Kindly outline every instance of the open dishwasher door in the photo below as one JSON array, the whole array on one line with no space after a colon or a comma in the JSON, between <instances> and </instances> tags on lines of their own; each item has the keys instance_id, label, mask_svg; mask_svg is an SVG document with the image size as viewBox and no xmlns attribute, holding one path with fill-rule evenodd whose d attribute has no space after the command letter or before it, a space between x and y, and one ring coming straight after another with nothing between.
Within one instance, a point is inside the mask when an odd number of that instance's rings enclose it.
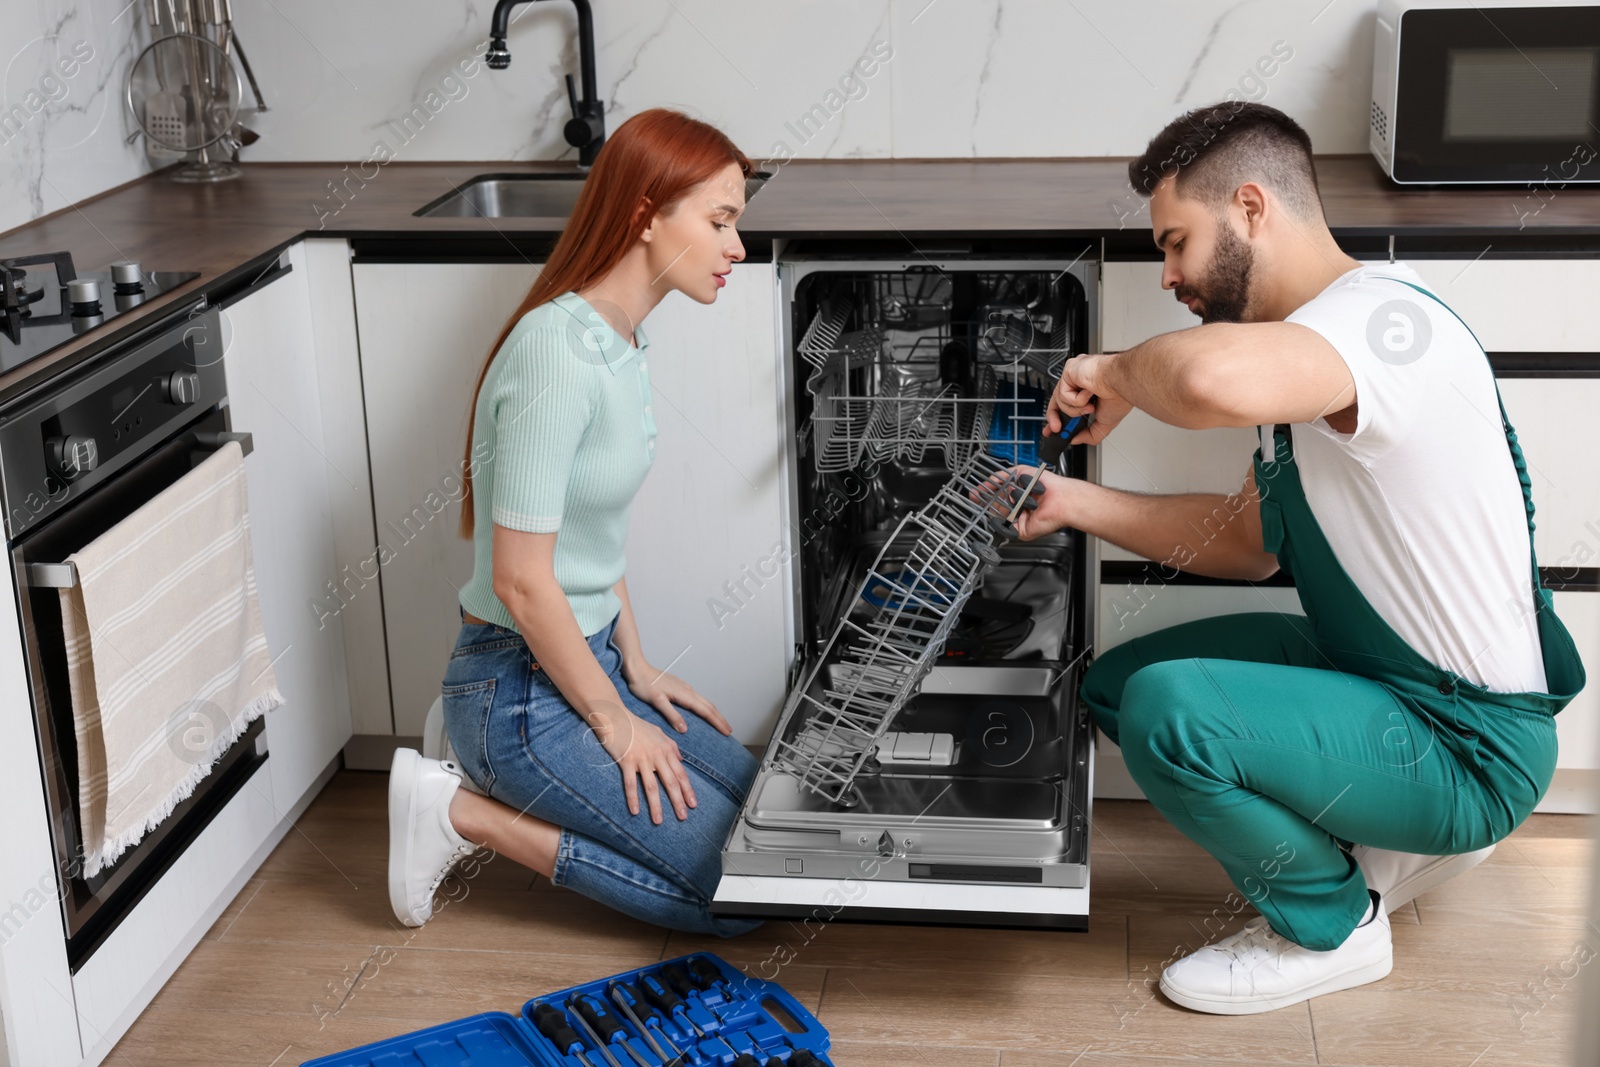
<instances>
[{"instance_id":1,"label":"open dishwasher door","mask_svg":"<svg viewBox=\"0 0 1600 1067\"><path fill-rule=\"evenodd\" d=\"M1093 631L1092 540L1068 529L1024 544L1005 536L990 507L963 507L999 470L1033 462L1046 399L1068 354L1094 350L1098 259L1088 253L1045 259L1018 255L886 261L843 247L786 257L779 267L788 312L785 378L792 446L786 458L797 651L790 691L746 803L725 842L714 913L726 915L1087 929L1094 731L1077 694ZM1069 475L1092 475L1090 449L1073 448L1064 461Z\"/></svg>"}]
</instances>

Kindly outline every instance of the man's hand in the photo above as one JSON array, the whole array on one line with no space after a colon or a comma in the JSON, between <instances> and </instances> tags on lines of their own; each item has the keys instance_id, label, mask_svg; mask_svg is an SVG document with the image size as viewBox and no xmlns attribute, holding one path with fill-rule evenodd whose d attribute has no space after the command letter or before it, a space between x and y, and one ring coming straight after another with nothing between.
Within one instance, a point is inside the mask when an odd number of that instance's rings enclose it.
<instances>
[{"instance_id":1,"label":"man's hand","mask_svg":"<svg viewBox=\"0 0 1600 1067\"><path fill-rule=\"evenodd\" d=\"M1072 437L1067 444L1099 444L1133 408L1109 382L1106 370L1113 355L1087 354L1070 358L1065 362L1060 380L1052 394L1046 412L1046 427L1050 433L1059 433L1065 422L1076 416L1092 412L1096 418Z\"/></svg>"},{"instance_id":2,"label":"man's hand","mask_svg":"<svg viewBox=\"0 0 1600 1067\"><path fill-rule=\"evenodd\" d=\"M1068 508L1066 500L1071 480L1046 470L1041 475L1034 492L1036 507L1019 509L1013 524L1021 541L1028 541L1042 537L1068 526ZM1032 475L1033 469L1028 467L1013 467L1009 473L1017 485L1016 492L1020 492Z\"/></svg>"}]
</instances>

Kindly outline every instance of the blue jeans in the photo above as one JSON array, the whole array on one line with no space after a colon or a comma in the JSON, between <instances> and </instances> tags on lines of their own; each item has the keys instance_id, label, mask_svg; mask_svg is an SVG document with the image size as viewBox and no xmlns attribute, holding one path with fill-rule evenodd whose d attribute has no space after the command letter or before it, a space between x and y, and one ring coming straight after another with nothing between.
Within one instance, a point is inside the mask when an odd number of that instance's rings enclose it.
<instances>
[{"instance_id":1,"label":"blue jeans","mask_svg":"<svg viewBox=\"0 0 1600 1067\"><path fill-rule=\"evenodd\" d=\"M641 795L639 815L628 813L620 771L594 733L539 666L519 632L490 623L469 623L464 620L442 684L443 712L450 740L463 771L492 798L562 828L552 880L634 917L676 930L731 936L752 930L758 921L713 918L708 909L721 875L721 848L754 779L759 764L740 743L691 713L684 713L689 732L679 735L655 710L632 695L621 674L621 653L612 639L616 618L587 642L628 711L665 729L677 742L698 803L683 821L677 819L662 789L663 823L653 825Z\"/></svg>"}]
</instances>

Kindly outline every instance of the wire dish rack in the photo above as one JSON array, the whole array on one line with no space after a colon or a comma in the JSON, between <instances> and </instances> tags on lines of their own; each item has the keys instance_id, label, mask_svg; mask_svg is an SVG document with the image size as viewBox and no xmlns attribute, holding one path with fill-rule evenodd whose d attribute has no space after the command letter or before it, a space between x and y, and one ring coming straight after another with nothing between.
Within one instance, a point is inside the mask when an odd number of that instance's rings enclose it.
<instances>
[{"instance_id":1,"label":"wire dish rack","mask_svg":"<svg viewBox=\"0 0 1600 1067\"><path fill-rule=\"evenodd\" d=\"M805 385L813 400L811 423L813 464L818 472L842 472L894 460L924 464L930 447L942 450L942 464L954 470L980 449L1020 463L1035 445L1043 415L1040 393L1052 388L1068 355L1066 317L997 298L983 305L965 332L972 344L954 338L948 314L948 291L941 292L938 277L907 282L903 277L876 280L878 288L897 281L900 291L873 292L871 323L854 330L845 329L861 303L834 295L823 298L796 348L811 370ZM949 378L955 364L972 369L965 388Z\"/></svg>"},{"instance_id":2,"label":"wire dish rack","mask_svg":"<svg viewBox=\"0 0 1600 1067\"><path fill-rule=\"evenodd\" d=\"M897 713L916 692L933 665L985 570L1001 561L994 543L1003 526L1009 500L1006 462L975 448L928 504L904 517L865 575L855 599L876 609L866 616L845 613L801 688L790 716L800 726L797 733L776 743L773 764L794 777L804 788L847 808L859 803L852 786ZM915 535L910 554L890 553L890 546Z\"/></svg>"}]
</instances>

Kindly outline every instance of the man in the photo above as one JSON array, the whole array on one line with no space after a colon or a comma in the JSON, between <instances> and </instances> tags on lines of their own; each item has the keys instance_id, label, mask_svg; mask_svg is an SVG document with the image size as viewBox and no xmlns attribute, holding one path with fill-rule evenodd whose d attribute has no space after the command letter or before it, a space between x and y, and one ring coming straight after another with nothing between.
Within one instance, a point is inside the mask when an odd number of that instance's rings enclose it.
<instances>
[{"instance_id":1,"label":"man","mask_svg":"<svg viewBox=\"0 0 1600 1067\"><path fill-rule=\"evenodd\" d=\"M1131 774L1158 810L1215 857L1261 917L1167 968L1160 985L1170 1000L1199 1011L1248 1015L1384 978L1393 967L1388 911L1475 863L1524 820L1549 785L1557 756L1553 717L1584 685L1583 667L1535 572L1525 464L1501 409L1489 362L1469 330L1403 263L1362 264L1341 252L1325 224L1307 134L1279 110L1236 102L1196 110L1169 125L1128 169L1136 191L1149 197L1153 235L1164 256L1163 282L1204 324L1155 338L1122 353L1070 358L1050 403L1049 430L1088 410L1096 417L1072 442L1102 442L1134 406L1176 427L1260 426L1261 445L1237 495L1140 495L1046 474L1038 507L1018 519L1024 538L1069 526L1190 573L1261 581L1281 568L1292 574L1306 615L1249 613L1173 626L1103 652L1086 672L1081 691L1101 729L1121 747Z\"/></svg>"}]
</instances>

